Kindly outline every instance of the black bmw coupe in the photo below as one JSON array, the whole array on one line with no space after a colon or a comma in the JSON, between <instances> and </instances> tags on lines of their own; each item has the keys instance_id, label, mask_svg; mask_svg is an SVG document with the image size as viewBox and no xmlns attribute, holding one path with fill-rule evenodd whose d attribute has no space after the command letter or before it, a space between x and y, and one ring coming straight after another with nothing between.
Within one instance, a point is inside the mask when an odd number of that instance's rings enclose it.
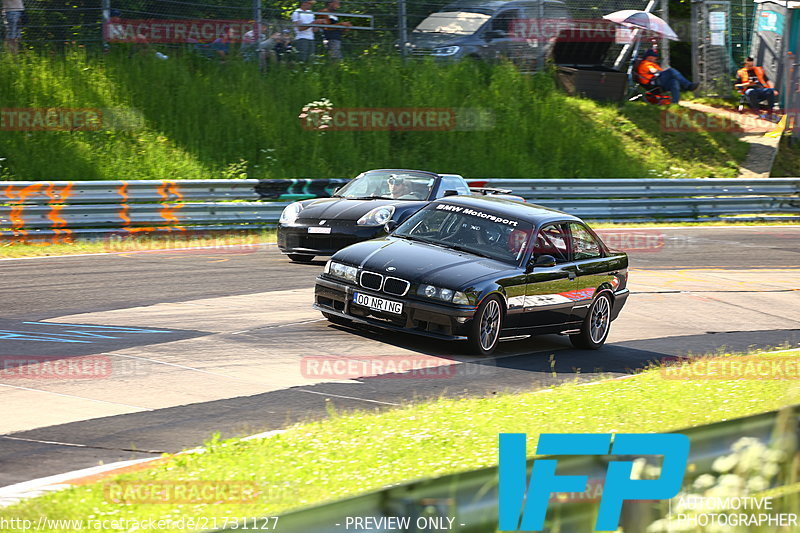
<instances>
[{"instance_id":1,"label":"black bmw coupe","mask_svg":"<svg viewBox=\"0 0 800 533\"><path fill-rule=\"evenodd\" d=\"M535 205L494 197L456 196L436 200L414 214L385 237L355 244L335 253L316 282L314 307L334 323L357 323L449 340L466 340L474 352L484 355L492 353L501 337L554 333L567 334L577 348L597 349L606 341L611 321L617 317L627 298L628 257L625 253L610 250L582 220L562 212Z\"/></svg>"},{"instance_id":2,"label":"black bmw coupe","mask_svg":"<svg viewBox=\"0 0 800 533\"><path fill-rule=\"evenodd\" d=\"M425 171L394 169L383 169L364 172L336 191L332 197L294 202L285 208L280 218L277 235L279 249L293 261L308 262L316 256L329 256L348 245L380 236L385 233L384 226L388 221L401 222L433 200L452 195L469 195L472 191L463 177L455 174L439 174ZM511 192L490 189L480 189L484 193L504 193Z\"/></svg>"}]
</instances>

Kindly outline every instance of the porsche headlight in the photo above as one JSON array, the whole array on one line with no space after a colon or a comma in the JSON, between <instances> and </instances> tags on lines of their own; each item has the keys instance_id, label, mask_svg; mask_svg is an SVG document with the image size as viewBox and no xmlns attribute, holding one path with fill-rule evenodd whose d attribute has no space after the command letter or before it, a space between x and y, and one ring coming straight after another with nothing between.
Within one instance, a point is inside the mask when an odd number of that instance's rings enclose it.
<instances>
[{"instance_id":1,"label":"porsche headlight","mask_svg":"<svg viewBox=\"0 0 800 533\"><path fill-rule=\"evenodd\" d=\"M357 269L356 267L332 261L328 261L325 268L325 273L351 282L355 282L357 277Z\"/></svg>"},{"instance_id":2,"label":"porsche headlight","mask_svg":"<svg viewBox=\"0 0 800 533\"><path fill-rule=\"evenodd\" d=\"M420 295L425 297L464 305L469 304L469 300L465 293L445 288L441 288L430 285L420 285L417 292Z\"/></svg>"},{"instance_id":3,"label":"porsche headlight","mask_svg":"<svg viewBox=\"0 0 800 533\"><path fill-rule=\"evenodd\" d=\"M303 208L303 204L300 202L294 202L285 207L281 214L279 221L280 224L291 224L295 222L298 217L299 213Z\"/></svg>"},{"instance_id":4,"label":"porsche headlight","mask_svg":"<svg viewBox=\"0 0 800 533\"><path fill-rule=\"evenodd\" d=\"M395 210L394 206L388 205L390 206L383 206L377 207L371 210L363 216L357 221L357 225L366 226L382 226L391 218Z\"/></svg>"}]
</instances>

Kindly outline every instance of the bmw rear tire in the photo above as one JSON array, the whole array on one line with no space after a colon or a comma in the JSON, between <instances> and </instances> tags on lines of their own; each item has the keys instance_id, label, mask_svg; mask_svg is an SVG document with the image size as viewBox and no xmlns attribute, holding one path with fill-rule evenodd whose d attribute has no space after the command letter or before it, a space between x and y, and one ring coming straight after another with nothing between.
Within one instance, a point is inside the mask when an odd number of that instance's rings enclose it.
<instances>
[{"instance_id":1,"label":"bmw rear tire","mask_svg":"<svg viewBox=\"0 0 800 533\"><path fill-rule=\"evenodd\" d=\"M605 293L601 293L593 302L582 325L579 333L570 336L571 343L577 348L598 350L605 342L610 331L612 304L611 298Z\"/></svg>"}]
</instances>

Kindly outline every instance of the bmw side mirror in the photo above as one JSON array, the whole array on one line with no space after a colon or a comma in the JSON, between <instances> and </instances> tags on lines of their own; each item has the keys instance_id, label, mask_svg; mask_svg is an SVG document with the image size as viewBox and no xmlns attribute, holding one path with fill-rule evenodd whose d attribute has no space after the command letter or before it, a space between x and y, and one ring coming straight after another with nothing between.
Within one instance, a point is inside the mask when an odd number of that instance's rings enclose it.
<instances>
[{"instance_id":1,"label":"bmw side mirror","mask_svg":"<svg viewBox=\"0 0 800 533\"><path fill-rule=\"evenodd\" d=\"M393 220L388 220L384 225L385 230L387 234L391 233L398 225L397 221Z\"/></svg>"},{"instance_id":2,"label":"bmw side mirror","mask_svg":"<svg viewBox=\"0 0 800 533\"><path fill-rule=\"evenodd\" d=\"M556 259L551 255L542 255L533 260L529 264L529 270L532 270L536 267L552 267L556 266Z\"/></svg>"},{"instance_id":3,"label":"bmw side mirror","mask_svg":"<svg viewBox=\"0 0 800 533\"><path fill-rule=\"evenodd\" d=\"M455 196L459 194L460 193L456 190L445 190L443 196L444 197Z\"/></svg>"},{"instance_id":4,"label":"bmw side mirror","mask_svg":"<svg viewBox=\"0 0 800 533\"><path fill-rule=\"evenodd\" d=\"M507 37L507 33L505 31L497 29L493 29L485 32L484 37L488 40L498 39Z\"/></svg>"}]
</instances>

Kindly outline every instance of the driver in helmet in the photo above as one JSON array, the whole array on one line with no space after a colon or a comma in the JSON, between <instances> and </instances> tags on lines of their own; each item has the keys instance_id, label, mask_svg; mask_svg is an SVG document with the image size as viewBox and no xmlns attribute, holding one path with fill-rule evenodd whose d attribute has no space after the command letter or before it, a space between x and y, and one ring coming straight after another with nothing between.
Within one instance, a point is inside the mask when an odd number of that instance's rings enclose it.
<instances>
[{"instance_id":1,"label":"driver in helmet","mask_svg":"<svg viewBox=\"0 0 800 533\"><path fill-rule=\"evenodd\" d=\"M508 237L508 251L516 257L524 247L527 241L528 235L526 231L519 229L515 229L511 231Z\"/></svg>"}]
</instances>

